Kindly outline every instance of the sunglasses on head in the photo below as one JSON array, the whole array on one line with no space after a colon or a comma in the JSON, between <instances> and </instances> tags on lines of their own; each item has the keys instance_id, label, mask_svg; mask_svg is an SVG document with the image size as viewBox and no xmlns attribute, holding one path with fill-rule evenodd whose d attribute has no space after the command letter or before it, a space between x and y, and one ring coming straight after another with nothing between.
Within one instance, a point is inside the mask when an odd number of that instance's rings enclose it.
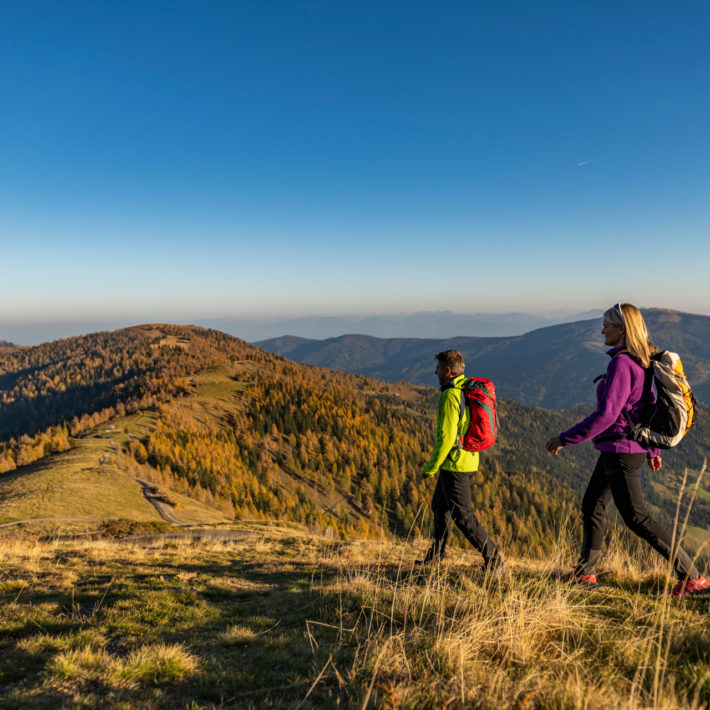
<instances>
[{"instance_id":1,"label":"sunglasses on head","mask_svg":"<svg viewBox=\"0 0 710 710\"><path fill-rule=\"evenodd\" d=\"M618 313L621 318L622 323L625 323L625 319L624 316L620 303L617 303L613 306L612 310L614 310Z\"/></svg>"}]
</instances>

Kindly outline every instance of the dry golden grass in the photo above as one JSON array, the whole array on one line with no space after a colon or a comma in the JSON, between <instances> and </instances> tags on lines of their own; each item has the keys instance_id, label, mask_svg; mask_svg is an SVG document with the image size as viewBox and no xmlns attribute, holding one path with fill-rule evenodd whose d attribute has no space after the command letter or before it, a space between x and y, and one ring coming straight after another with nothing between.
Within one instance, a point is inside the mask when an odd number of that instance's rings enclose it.
<instances>
[{"instance_id":1,"label":"dry golden grass","mask_svg":"<svg viewBox=\"0 0 710 710\"><path fill-rule=\"evenodd\" d=\"M343 642L355 646L354 661L347 674L367 687L362 707L370 702L390 707L463 707L658 708L705 707L710 700L710 668L704 655L698 656L684 669L684 638L698 639L706 635L709 598L679 603L662 593L667 570L646 553L635 559L616 553L603 568L609 584L596 590L583 590L551 579L552 566L548 561L510 560L511 576L483 581L473 579L468 556L460 553L457 559L430 570L412 572L407 561L412 552L402 548L400 558L392 557L392 548L382 548L378 555L347 560L325 591L339 595L341 614L337 626ZM678 675L690 677L699 669L696 683L678 683Z\"/></svg>"},{"instance_id":2,"label":"dry golden grass","mask_svg":"<svg viewBox=\"0 0 710 710\"><path fill-rule=\"evenodd\" d=\"M624 539L612 539L602 565L604 585L590 592L555 580L554 573L567 568L575 553L567 533L549 559L508 559L509 576L480 580L476 573L480 558L470 550L455 550L444 565L424 569L412 566L427 542L358 541L331 543L293 525L241 524L250 537L240 540L153 539L147 542L10 542L0 549L0 605L2 707L114 706L119 707L214 707L549 708L701 708L710 706L710 641L707 634L710 597L677 601L664 594L668 571L655 554L645 551L629 553Z\"/></svg>"}]
</instances>

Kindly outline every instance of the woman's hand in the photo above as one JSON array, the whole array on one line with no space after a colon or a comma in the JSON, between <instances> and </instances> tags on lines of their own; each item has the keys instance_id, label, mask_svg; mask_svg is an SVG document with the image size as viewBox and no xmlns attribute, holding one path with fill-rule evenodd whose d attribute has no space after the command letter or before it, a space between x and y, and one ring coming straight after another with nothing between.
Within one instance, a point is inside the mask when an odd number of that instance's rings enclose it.
<instances>
[{"instance_id":1,"label":"woman's hand","mask_svg":"<svg viewBox=\"0 0 710 710\"><path fill-rule=\"evenodd\" d=\"M662 465L662 460L660 456L654 457L647 457L648 464L652 471L657 471L661 469Z\"/></svg>"},{"instance_id":2,"label":"woman's hand","mask_svg":"<svg viewBox=\"0 0 710 710\"><path fill-rule=\"evenodd\" d=\"M556 455L564 446L560 440L559 435L551 438L546 442L545 447L551 454Z\"/></svg>"}]
</instances>

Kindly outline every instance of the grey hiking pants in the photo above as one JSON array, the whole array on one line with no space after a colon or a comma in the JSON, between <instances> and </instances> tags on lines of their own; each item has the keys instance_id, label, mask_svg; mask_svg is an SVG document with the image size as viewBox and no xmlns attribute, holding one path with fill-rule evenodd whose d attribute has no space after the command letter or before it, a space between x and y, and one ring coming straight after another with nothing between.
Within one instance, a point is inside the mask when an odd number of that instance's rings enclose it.
<instances>
[{"instance_id":1,"label":"grey hiking pants","mask_svg":"<svg viewBox=\"0 0 710 710\"><path fill-rule=\"evenodd\" d=\"M680 579L699 577L699 573L687 553L678 545L673 546L671 536L665 528L652 518L646 506L641 489L639 471L646 458L646 453L627 454L610 452L601 452L584 496L582 504L583 526L582 553L576 568L577 573L592 574L600 555L604 535L606 506L612 497L621 516L628 527L637 535L646 541L667 560L674 556L673 566L676 576Z\"/></svg>"}]
</instances>

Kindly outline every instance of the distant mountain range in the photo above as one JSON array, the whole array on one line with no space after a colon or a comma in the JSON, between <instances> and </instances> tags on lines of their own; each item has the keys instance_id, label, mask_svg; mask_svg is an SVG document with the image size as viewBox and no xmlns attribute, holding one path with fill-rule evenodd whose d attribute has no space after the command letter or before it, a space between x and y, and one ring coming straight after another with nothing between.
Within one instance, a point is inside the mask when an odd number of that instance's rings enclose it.
<instances>
[{"instance_id":1,"label":"distant mountain range","mask_svg":"<svg viewBox=\"0 0 710 710\"><path fill-rule=\"evenodd\" d=\"M322 340L313 340L288 336L257 342L258 346L296 361L379 378L391 382L404 380L417 384L435 384L433 355L439 351L455 347L464 354L468 374L487 377L493 380L501 397L514 399L525 404L555 409L590 405L594 400L593 378L606 370L607 358L600 333L600 318L540 328L515 337L460 337L443 339L393 338L382 339L364 335L348 335ZM660 309L646 309L644 313L652 339L660 349L669 349L680 353L688 377L698 399L706 403L710 402L710 317Z\"/></svg>"},{"instance_id":2,"label":"distant mountain range","mask_svg":"<svg viewBox=\"0 0 710 710\"><path fill-rule=\"evenodd\" d=\"M601 315L601 311L590 311L573 315L541 316L523 313L483 314L458 314L447 311L386 316L320 316L289 318L234 317L191 319L195 325L224 332L249 342L290 334L306 338L321 339L339 336L345 333L357 333L378 337L407 337L446 338L457 335L474 335L480 337L513 336L538 328L564 322L570 322ZM0 339L28 346L103 331L111 331L130 326L136 322L130 318L108 318L89 321L0 322ZM185 322L181 318L173 323Z\"/></svg>"},{"instance_id":3,"label":"distant mountain range","mask_svg":"<svg viewBox=\"0 0 710 710\"><path fill-rule=\"evenodd\" d=\"M546 317L523 313L486 314L460 314L449 311L425 312L404 315L378 316L327 317L319 316L285 319L226 318L196 321L198 325L219 330L252 342L286 334L296 334L300 337L318 339L336 337L348 332L385 338L405 337L448 338L457 335L475 335L479 337L495 337L519 335L534 329L565 322L570 322L601 315L601 311L593 310L584 313L553 317Z\"/></svg>"}]
</instances>

